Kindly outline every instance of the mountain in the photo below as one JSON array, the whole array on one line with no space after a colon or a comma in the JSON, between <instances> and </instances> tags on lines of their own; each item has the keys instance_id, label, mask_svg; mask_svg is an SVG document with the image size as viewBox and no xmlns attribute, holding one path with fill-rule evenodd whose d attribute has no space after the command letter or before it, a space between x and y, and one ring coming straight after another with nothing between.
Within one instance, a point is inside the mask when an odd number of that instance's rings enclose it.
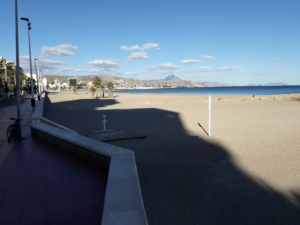
<instances>
[{"instance_id":1,"label":"mountain","mask_svg":"<svg viewBox=\"0 0 300 225\"><path fill-rule=\"evenodd\" d=\"M273 83L271 82L264 85L265 86L285 86L289 84L281 82Z\"/></svg>"},{"instance_id":2,"label":"mountain","mask_svg":"<svg viewBox=\"0 0 300 225\"><path fill-rule=\"evenodd\" d=\"M168 76L164 79L162 80L166 81L170 81L177 82L183 81L182 80L174 75L170 75Z\"/></svg>"}]
</instances>

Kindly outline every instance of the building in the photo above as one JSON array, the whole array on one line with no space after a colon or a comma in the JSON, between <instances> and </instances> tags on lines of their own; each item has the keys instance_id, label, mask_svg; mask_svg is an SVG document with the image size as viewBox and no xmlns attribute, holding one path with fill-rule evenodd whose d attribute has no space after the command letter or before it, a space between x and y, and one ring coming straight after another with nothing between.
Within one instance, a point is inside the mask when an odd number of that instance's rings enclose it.
<instances>
[{"instance_id":1,"label":"building","mask_svg":"<svg viewBox=\"0 0 300 225\"><path fill-rule=\"evenodd\" d=\"M68 78L68 82L67 80L68 84L68 86L71 87L76 87L77 85L77 80L75 79Z\"/></svg>"},{"instance_id":2,"label":"building","mask_svg":"<svg viewBox=\"0 0 300 225\"><path fill-rule=\"evenodd\" d=\"M42 81L44 87L46 87L48 83L48 79L47 78L43 78Z\"/></svg>"},{"instance_id":3,"label":"building","mask_svg":"<svg viewBox=\"0 0 300 225\"><path fill-rule=\"evenodd\" d=\"M61 81L57 79L55 79L54 82L55 85L60 85L61 83Z\"/></svg>"}]
</instances>

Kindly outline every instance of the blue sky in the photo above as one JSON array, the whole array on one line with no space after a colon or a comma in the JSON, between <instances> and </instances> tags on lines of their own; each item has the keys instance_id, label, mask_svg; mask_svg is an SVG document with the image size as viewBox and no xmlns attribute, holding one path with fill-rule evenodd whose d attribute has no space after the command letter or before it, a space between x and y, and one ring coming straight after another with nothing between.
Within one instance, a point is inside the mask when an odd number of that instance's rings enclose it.
<instances>
[{"instance_id":1,"label":"blue sky","mask_svg":"<svg viewBox=\"0 0 300 225\"><path fill-rule=\"evenodd\" d=\"M106 75L147 80L164 78L168 75L173 74L184 80L201 81L211 81L232 84L264 84L270 82L283 82L293 85L299 85L300 65L300 1L278 0L222 0L158 0L87 0L83 1L73 0L18 0L19 6L19 17L28 17L32 24L31 36L32 52L32 58L39 58L42 75ZM0 56L4 57L11 61L15 61L15 33L14 0L1 0L1 13ZM29 71L27 23L19 20L20 63L25 72Z\"/></svg>"}]
</instances>

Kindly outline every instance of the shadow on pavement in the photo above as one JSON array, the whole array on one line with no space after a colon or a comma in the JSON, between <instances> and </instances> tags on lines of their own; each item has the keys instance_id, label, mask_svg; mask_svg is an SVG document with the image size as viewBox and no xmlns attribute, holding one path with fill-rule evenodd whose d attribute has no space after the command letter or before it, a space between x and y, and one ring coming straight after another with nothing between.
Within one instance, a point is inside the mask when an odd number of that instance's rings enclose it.
<instances>
[{"instance_id":1,"label":"shadow on pavement","mask_svg":"<svg viewBox=\"0 0 300 225\"><path fill-rule=\"evenodd\" d=\"M0 108L11 106L16 106L17 104L17 97L11 97L6 101L0 101ZM24 95L26 96L21 96L21 104L25 102L26 101L30 101L31 97L31 95Z\"/></svg>"},{"instance_id":2,"label":"shadow on pavement","mask_svg":"<svg viewBox=\"0 0 300 225\"><path fill-rule=\"evenodd\" d=\"M142 192L148 220L150 225L159 224L207 224L211 225L228 224L300 224L299 194L294 192L296 202L292 203L281 194L266 184L258 183L251 177L241 171L234 161L228 150L216 144L210 143L196 136L192 136L187 133L178 113L154 108L122 110L105 110L105 106L111 104L117 104L116 100L101 100L78 100L66 102L52 103L48 100L46 101L44 115L47 118L77 131L83 135L87 135L92 131L102 129L102 114L106 115L108 129L136 132L146 135L147 139L136 139L108 142L111 144L133 150L135 154ZM100 105L104 109L96 110Z\"/></svg>"}]
</instances>

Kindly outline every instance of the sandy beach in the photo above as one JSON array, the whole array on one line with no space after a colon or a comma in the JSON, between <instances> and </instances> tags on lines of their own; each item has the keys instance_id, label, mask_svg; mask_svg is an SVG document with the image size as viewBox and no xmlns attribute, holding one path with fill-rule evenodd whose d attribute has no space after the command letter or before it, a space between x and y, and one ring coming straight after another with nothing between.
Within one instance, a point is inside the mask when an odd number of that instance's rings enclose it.
<instances>
[{"instance_id":1,"label":"sandy beach","mask_svg":"<svg viewBox=\"0 0 300 225\"><path fill-rule=\"evenodd\" d=\"M300 137L300 106L299 95L254 96L212 95L211 128L211 136L207 136L208 128L208 95L168 95L115 93L113 98L92 99L92 95L68 93L51 93L45 101L44 116L86 136L91 136L91 132L102 130L102 115L106 115L107 129L128 132L138 132L147 138L110 141L108 143L135 151L137 165L144 202L149 224L271 224L300 224Z\"/></svg>"}]
</instances>

